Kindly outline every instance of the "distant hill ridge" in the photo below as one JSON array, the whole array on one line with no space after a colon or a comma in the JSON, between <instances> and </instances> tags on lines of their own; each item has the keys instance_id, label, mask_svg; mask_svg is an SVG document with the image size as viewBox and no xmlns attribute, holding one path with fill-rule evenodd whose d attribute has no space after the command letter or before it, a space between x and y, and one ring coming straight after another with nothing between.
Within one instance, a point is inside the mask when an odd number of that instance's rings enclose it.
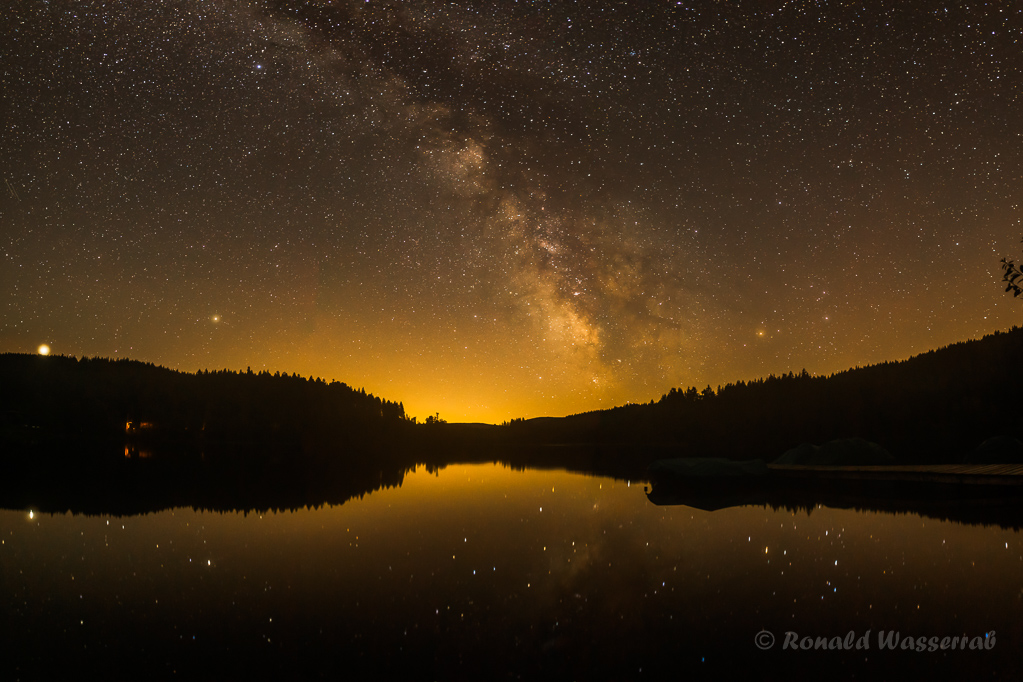
<instances>
[{"instance_id":1,"label":"distant hill ridge","mask_svg":"<svg viewBox=\"0 0 1023 682\"><path fill-rule=\"evenodd\" d=\"M671 446L694 456L757 457L771 459L804 442L820 444L834 439L858 437L877 442L906 462L957 462L989 437L999 435L1019 437L1023 430L1023 329L1015 326L1007 332L996 332L980 339L960 342L901 360L854 368L826 376L811 376L807 371L732 383L713 389L673 389L655 402L627 405L550 420L513 420L508 426L520 440L539 442L645 443Z\"/></svg>"},{"instance_id":2,"label":"distant hill ridge","mask_svg":"<svg viewBox=\"0 0 1023 682\"><path fill-rule=\"evenodd\" d=\"M193 374L129 359L83 358L0 353L0 424L3 441L32 445L73 441L179 441L189 443L226 441L268 444L343 444L377 439L408 423L402 403L382 399L343 383L270 372L200 371Z\"/></svg>"},{"instance_id":3,"label":"distant hill ridge","mask_svg":"<svg viewBox=\"0 0 1023 682\"><path fill-rule=\"evenodd\" d=\"M1023 437L1023 329L1015 327L974 340L956 343L902 360L849 369L827 376L812 376L805 371L727 384L716 389L673 389L655 402L627 405L560 418L515 419L499 428L438 423L426 440L444 444L446 436L465 447L494 443L630 445L618 455L636 463L657 450L689 455L772 459L803 443L821 444L839 438L862 438L880 444L903 462L958 462L992 436ZM0 353L0 442L17 445L95 441L211 443L234 442L297 446L330 451L398 440L414 426L400 402L387 401L342 383L269 372L200 371L192 374L131 360Z\"/></svg>"}]
</instances>

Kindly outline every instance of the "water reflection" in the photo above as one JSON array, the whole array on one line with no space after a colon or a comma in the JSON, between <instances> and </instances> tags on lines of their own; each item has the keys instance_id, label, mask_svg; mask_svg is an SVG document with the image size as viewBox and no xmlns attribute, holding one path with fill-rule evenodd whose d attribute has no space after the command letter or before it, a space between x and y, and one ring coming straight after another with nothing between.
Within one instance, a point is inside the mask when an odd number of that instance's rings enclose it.
<instances>
[{"instance_id":1,"label":"water reflection","mask_svg":"<svg viewBox=\"0 0 1023 682\"><path fill-rule=\"evenodd\" d=\"M2 668L13 677L77 676L222 678L366 675L443 679L545 678L552 679L671 679L744 674L799 679L826 672L890 677L901 670L952 675L981 671L1018 676L1023 608L1023 545L1017 532L996 527L966 526L915 516L813 507L808 512L745 506L712 511L651 505L641 484L556 471L518 470L485 463L409 472L400 484L338 505L278 513L206 512L183 509L126 517L0 512L0 563L7 658ZM880 629L915 636L997 633L997 646L983 651L879 651L876 638ZM869 651L781 651L785 632L828 637L869 631L873 646ZM766 652L756 647L755 634L772 630L778 644Z\"/></svg>"}]
</instances>

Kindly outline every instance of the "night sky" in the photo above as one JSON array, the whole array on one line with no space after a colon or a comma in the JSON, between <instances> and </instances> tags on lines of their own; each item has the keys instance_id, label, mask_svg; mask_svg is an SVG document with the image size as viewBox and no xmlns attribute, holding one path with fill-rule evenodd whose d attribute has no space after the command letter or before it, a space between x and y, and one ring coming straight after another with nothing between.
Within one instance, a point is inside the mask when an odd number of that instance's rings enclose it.
<instances>
[{"instance_id":1,"label":"night sky","mask_svg":"<svg viewBox=\"0 0 1023 682\"><path fill-rule=\"evenodd\" d=\"M672 387L713 385L793 370L826 373L909 355L1011 326L1023 319L1023 305L1002 291L999 259L1023 252L1023 8L1016 2L693 1L681 2L448 2L183 0L103 2L13 0L0 15L0 351L32 352L43 342L60 354L134 358L184 370L250 367L340 380L403 404L411 415L473 421L565 414L658 398Z\"/></svg>"}]
</instances>

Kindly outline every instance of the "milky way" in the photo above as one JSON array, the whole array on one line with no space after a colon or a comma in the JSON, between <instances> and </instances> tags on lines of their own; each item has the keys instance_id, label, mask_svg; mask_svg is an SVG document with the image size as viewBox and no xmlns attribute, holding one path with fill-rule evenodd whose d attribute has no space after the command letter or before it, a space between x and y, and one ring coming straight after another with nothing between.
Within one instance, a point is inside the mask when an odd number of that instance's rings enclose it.
<instances>
[{"instance_id":1,"label":"milky way","mask_svg":"<svg viewBox=\"0 0 1023 682\"><path fill-rule=\"evenodd\" d=\"M1000 285L999 258L1020 253L1023 181L1023 10L1014 3L820 2L239 2L51 2L17 2L0 17L0 84L3 93L0 135L0 350L31 352L46 342L54 353L136 358L186 370L226 367L278 370L342 380L404 404L411 414L491 421L650 401L675 386L702 386L803 368L818 374L893 359L1013 325L1022 311Z\"/></svg>"}]
</instances>

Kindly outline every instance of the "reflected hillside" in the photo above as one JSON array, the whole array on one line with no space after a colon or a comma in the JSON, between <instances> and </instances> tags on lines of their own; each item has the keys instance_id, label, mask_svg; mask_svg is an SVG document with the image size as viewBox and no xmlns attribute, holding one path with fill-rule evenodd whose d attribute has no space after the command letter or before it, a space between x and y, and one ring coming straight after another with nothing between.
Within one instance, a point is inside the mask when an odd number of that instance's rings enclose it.
<instances>
[{"instance_id":1,"label":"reflected hillside","mask_svg":"<svg viewBox=\"0 0 1023 682\"><path fill-rule=\"evenodd\" d=\"M213 450L198 456L162 456L158 450L139 458L112 457L103 452L75 453L90 463L69 462L69 454L36 453L31 459L9 465L0 482L0 508L33 509L38 511L115 515L144 514L181 506L210 511L276 511L341 504L382 488L399 486L416 462L381 451L376 453L374 464L310 461L286 451L250 449Z\"/></svg>"},{"instance_id":2,"label":"reflected hillside","mask_svg":"<svg viewBox=\"0 0 1023 682\"><path fill-rule=\"evenodd\" d=\"M85 513L138 514L173 507L258 511L338 504L388 486L400 486L406 474L422 465L430 470L457 463L498 462L516 469L557 469L630 481L644 481L651 461L682 456L773 459L802 443L821 444L837 438L863 438L883 446L901 463L939 463L1006 454L977 449L994 435L1013 443L1023 432L1023 329L1014 329L897 362L855 369L822 378L805 372L703 389L672 390L657 401L567 417L515 420L500 426L447 423L438 418L421 424L407 417L402 403L383 399L343 383L270 372L179 372L136 361L0 354L0 507ZM1019 526L1019 514L989 491L964 504L957 491L932 487L918 492L902 485L887 491L835 490L807 483L743 497L683 502L700 508L754 503L809 511L819 504L886 511L910 512L965 522Z\"/></svg>"},{"instance_id":3,"label":"reflected hillside","mask_svg":"<svg viewBox=\"0 0 1023 682\"><path fill-rule=\"evenodd\" d=\"M5 473L0 479L0 508L90 514L132 515L182 507L213 511L277 511L341 504L384 488L400 486L408 474L420 468L432 473L455 464L497 463L515 470L539 469L556 470L642 483L646 465L621 465L624 459L609 449L586 446L474 448L463 443L458 448L438 445L449 439L440 437L419 447L363 446L358 457L341 458L327 453L249 445L216 445L197 453L163 445L124 455L114 446L101 445L67 452L47 450L22 451L17 457L5 456Z\"/></svg>"},{"instance_id":4,"label":"reflected hillside","mask_svg":"<svg viewBox=\"0 0 1023 682\"><path fill-rule=\"evenodd\" d=\"M821 507L896 514L913 514L932 519L970 525L990 525L1019 530L1023 525L1023 485L960 485L917 482L875 482L851 480L824 480L796 483L783 481L723 487L712 483L688 487L666 486L648 489L647 497L654 504L662 506L686 506L711 512L736 507L757 506L809 515Z\"/></svg>"},{"instance_id":5,"label":"reflected hillside","mask_svg":"<svg viewBox=\"0 0 1023 682\"><path fill-rule=\"evenodd\" d=\"M625 481L647 489L650 502L659 505L683 505L707 511L743 506L761 506L810 516L820 507L901 514L914 514L943 521L1018 529L1023 527L1023 491L996 486L974 486L972 490L929 485L873 487L824 484L747 489L676 491L649 490L642 468L617 465L637 453L616 453L612 447L566 446L558 447L507 448L496 458L494 451L463 451L446 456L406 450L376 451L376 465L354 464L283 466L287 453L231 452L208 458L159 457L110 459L103 467L60 466L39 457L32 465L8 472L0 482L0 508L94 515L138 515L176 508L190 508L203 511L264 513L343 504L387 488L401 487L407 476L421 469L433 474L449 466L478 463L496 463L514 471L553 470ZM259 465L242 465L246 458Z\"/></svg>"}]
</instances>

